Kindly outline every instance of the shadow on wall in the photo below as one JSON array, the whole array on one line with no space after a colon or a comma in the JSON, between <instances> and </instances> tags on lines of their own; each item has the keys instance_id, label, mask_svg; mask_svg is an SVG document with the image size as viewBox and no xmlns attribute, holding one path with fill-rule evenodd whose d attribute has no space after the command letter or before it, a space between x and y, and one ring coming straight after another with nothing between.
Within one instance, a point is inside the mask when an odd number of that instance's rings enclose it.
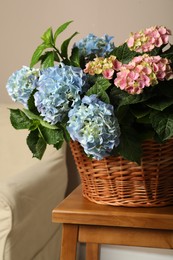
<instances>
[{"instance_id":1,"label":"shadow on wall","mask_svg":"<svg viewBox=\"0 0 173 260\"><path fill-rule=\"evenodd\" d=\"M72 192L80 183L80 178L76 167L75 162L70 149L69 145L67 145L67 149L66 153L67 159L66 158L67 163L68 177L68 183L66 192L66 196Z\"/></svg>"}]
</instances>

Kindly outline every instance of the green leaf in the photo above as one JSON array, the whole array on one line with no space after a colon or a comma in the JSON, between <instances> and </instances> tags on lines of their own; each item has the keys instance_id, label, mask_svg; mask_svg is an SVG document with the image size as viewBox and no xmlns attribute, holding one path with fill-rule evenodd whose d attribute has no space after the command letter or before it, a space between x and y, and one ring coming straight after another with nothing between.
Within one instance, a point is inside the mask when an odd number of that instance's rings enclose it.
<instances>
[{"instance_id":1,"label":"green leaf","mask_svg":"<svg viewBox=\"0 0 173 260\"><path fill-rule=\"evenodd\" d=\"M162 96L162 97L159 98L158 96L156 99L152 99L147 102L146 103L147 106L153 109L160 111L162 111L173 104L173 100L171 98L167 98Z\"/></svg>"},{"instance_id":2,"label":"green leaf","mask_svg":"<svg viewBox=\"0 0 173 260\"><path fill-rule=\"evenodd\" d=\"M173 111L171 114L170 111L166 112L162 111L164 112L153 111L150 115L151 122L152 126L156 132L159 136L162 141L164 141L172 137L173 135Z\"/></svg>"},{"instance_id":3,"label":"green leaf","mask_svg":"<svg viewBox=\"0 0 173 260\"><path fill-rule=\"evenodd\" d=\"M12 126L16 129L28 129L33 125L33 121L28 118L25 114L24 112L19 109L10 109L10 118Z\"/></svg>"},{"instance_id":4,"label":"green leaf","mask_svg":"<svg viewBox=\"0 0 173 260\"><path fill-rule=\"evenodd\" d=\"M38 115L37 115L30 111L26 109L23 109L23 110L25 114L29 119L38 120L42 126L46 127L50 129L56 129L59 128L55 125L52 125L45 121Z\"/></svg>"},{"instance_id":5,"label":"green leaf","mask_svg":"<svg viewBox=\"0 0 173 260\"><path fill-rule=\"evenodd\" d=\"M47 144L55 144L63 141L64 137L63 139L63 131L60 129L52 129L41 126L39 127L39 131L40 131L42 136Z\"/></svg>"},{"instance_id":6,"label":"green leaf","mask_svg":"<svg viewBox=\"0 0 173 260\"><path fill-rule=\"evenodd\" d=\"M118 60L119 60L123 63L129 63L136 55L137 57L137 53L135 51L131 51L128 47L126 43L124 43L124 44L120 46L115 48L111 53L113 55L115 55Z\"/></svg>"},{"instance_id":7,"label":"green leaf","mask_svg":"<svg viewBox=\"0 0 173 260\"><path fill-rule=\"evenodd\" d=\"M39 61L41 61L41 67L45 68L47 67L51 67L48 65L54 66L54 61L60 62L60 59L57 52L53 50L51 51L47 51L42 55L40 56ZM53 57L49 57L52 55ZM51 59L53 58L53 62Z\"/></svg>"},{"instance_id":8,"label":"green leaf","mask_svg":"<svg viewBox=\"0 0 173 260\"><path fill-rule=\"evenodd\" d=\"M32 124L29 129L31 131L32 131L38 128L40 124L39 120L32 120L33 123Z\"/></svg>"},{"instance_id":9,"label":"green leaf","mask_svg":"<svg viewBox=\"0 0 173 260\"><path fill-rule=\"evenodd\" d=\"M35 157L41 160L42 157L46 149L46 143L43 138L39 135L38 129L34 131L32 131L30 132L27 138L27 144L33 155L33 157Z\"/></svg>"},{"instance_id":10,"label":"green leaf","mask_svg":"<svg viewBox=\"0 0 173 260\"><path fill-rule=\"evenodd\" d=\"M123 91L115 86L116 87L111 88L110 94L109 94L111 102L111 104L115 106L116 108L119 104L119 102L120 104L122 100L128 96L127 92Z\"/></svg>"},{"instance_id":11,"label":"green leaf","mask_svg":"<svg viewBox=\"0 0 173 260\"><path fill-rule=\"evenodd\" d=\"M78 34L78 32L75 32L74 34L63 42L61 46L61 55L66 58L68 58L68 47L71 40L74 36Z\"/></svg>"},{"instance_id":12,"label":"green leaf","mask_svg":"<svg viewBox=\"0 0 173 260\"><path fill-rule=\"evenodd\" d=\"M40 119L40 124L45 127L50 129L55 130L59 128L55 125L52 125L45 121Z\"/></svg>"},{"instance_id":13,"label":"green leaf","mask_svg":"<svg viewBox=\"0 0 173 260\"><path fill-rule=\"evenodd\" d=\"M86 95L89 96L93 94L96 94L99 99L106 103L110 103L109 97L105 90L111 85L109 81L107 79L100 77L98 77L94 85L87 91Z\"/></svg>"},{"instance_id":14,"label":"green leaf","mask_svg":"<svg viewBox=\"0 0 173 260\"><path fill-rule=\"evenodd\" d=\"M53 33L52 32L52 28L50 28L52 27L48 28L42 36L41 38L44 42L45 44L50 45L54 44Z\"/></svg>"},{"instance_id":15,"label":"green leaf","mask_svg":"<svg viewBox=\"0 0 173 260\"><path fill-rule=\"evenodd\" d=\"M39 115L36 115L32 112L27 109L24 108L23 110L26 116L30 119L32 119L41 120L41 119Z\"/></svg>"},{"instance_id":16,"label":"green leaf","mask_svg":"<svg viewBox=\"0 0 173 260\"><path fill-rule=\"evenodd\" d=\"M149 114L146 114L146 115L142 117L138 117L137 119L137 123L144 124L151 124L150 118Z\"/></svg>"},{"instance_id":17,"label":"green leaf","mask_svg":"<svg viewBox=\"0 0 173 260\"><path fill-rule=\"evenodd\" d=\"M140 164L140 160L142 152L141 148L141 144L139 140L137 138L137 134L135 130L131 128L123 127L125 128L121 128L120 144L118 147L119 154L124 158L130 161L136 162L139 164Z\"/></svg>"},{"instance_id":18,"label":"green leaf","mask_svg":"<svg viewBox=\"0 0 173 260\"><path fill-rule=\"evenodd\" d=\"M156 85L159 87L159 91L162 96L166 96L166 97L170 98L172 97L173 99L173 79L166 81L162 81L158 83L160 84Z\"/></svg>"},{"instance_id":19,"label":"green leaf","mask_svg":"<svg viewBox=\"0 0 173 260\"><path fill-rule=\"evenodd\" d=\"M141 103L150 99L151 95L150 93L146 92L144 94L144 92L141 94L131 95L127 93L124 91L121 92L125 92L121 94L121 100L119 100L119 106L118 108L122 106L127 105Z\"/></svg>"},{"instance_id":20,"label":"green leaf","mask_svg":"<svg viewBox=\"0 0 173 260\"><path fill-rule=\"evenodd\" d=\"M133 106L135 107L131 107L130 109L133 115L138 119L140 119L148 115L149 115L149 114L151 110L148 108L144 106L145 107L141 106Z\"/></svg>"},{"instance_id":21,"label":"green leaf","mask_svg":"<svg viewBox=\"0 0 173 260\"><path fill-rule=\"evenodd\" d=\"M72 53L70 59L72 67L73 66L80 67L80 60L79 49L76 47L75 46L72 50Z\"/></svg>"},{"instance_id":22,"label":"green leaf","mask_svg":"<svg viewBox=\"0 0 173 260\"><path fill-rule=\"evenodd\" d=\"M44 43L43 43L37 47L32 56L30 64L30 67L32 67L39 61L42 54L45 49L48 48L48 45Z\"/></svg>"},{"instance_id":23,"label":"green leaf","mask_svg":"<svg viewBox=\"0 0 173 260\"><path fill-rule=\"evenodd\" d=\"M104 91L108 89L111 84L110 84L109 80L106 79L102 77L98 77L94 85L88 90L86 94L89 96L89 95L93 94L97 94L98 91L103 90L104 90Z\"/></svg>"},{"instance_id":24,"label":"green leaf","mask_svg":"<svg viewBox=\"0 0 173 260\"><path fill-rule=\"evenodd\" d=\"M64 138L67 143L69 143L71 139L70 135L66 128L67 127L64 127L63 132Z\"/></svg>"},{"instance_id":25,"label":"green leaf","mask_svg":"<svg viewBox=\"0 0 173 260\"><path fill-rule=\"evenodd\" d=\"M57 52L55 51L53 51L54 57L54 61L59 62L60 62L60 59Z\"/></svg>"},{"instance_id":26,"label":"green leaf","mask_svg":"<svg viewBox=\"0 0 173 260\"><path fill-rule=\"evenodd\" d=\"M54 144L54 147L58 150L62 147L64 140L60 141L58 143Z\"/></svg>"},{"instance_id":27,"label":"green leaf","mask_svg":"<svg viewBox=\"0 0 173 260\"><path fill-rule=\"evenodd\" d=\"M45 53L47 54L44 56L44 60L42 60L41 64L42 68L47 68L53 66L54 66L54 51L50 51Z\"/></svg>"},{"instance_id":28,"label":"green leaf","mask_svg":"<svg viewBox=\"0 0 173 260\"><path fill-rule=\"evenodd\" d=\"M100 86L103 90L107 90L111 84L112 83L108 82L110 81L102 77L98 77L95 83L95 85L96 85Z\"/></svg>"},{"instance_id":29,"label":"green leaf","mask_svg":"<svg viewBox=\"0 0 173 260\"><path fill-rule=\"evenodd\" d=\"M39 113L35 105L35 103L34 94L35 94L37 90L35 89L34 89L29 98L27 103L28 109L26 109L37 115L39 115Z\"/></svg>"},{"instance_id":30,"label":"green leaf","mask_svg":"<svg viewBox=\"0 0 173 260\"><path fill-rule=\"evenodd\" d=\"M98 98L105 103L110 104L110 100L108 94L103 90L102 92L101 90L99 94L98 92Z\"/></svg>"},{"instance_id":31,"label":"green leaf","mask_svg":"<svg viewBox=\"0 0 173 260\"><path fill-rule=\"evenodd\" d=\"M130 111L129 106L122 106L120 109L115 111L116 113L117 119L118 117L119 124L131 125L134 121L134 117Z\"/></svg>"},{"instance_id":32,"label":"green leaf","mask_svg":"<svg viewBox=\"0 0 173 260\"><path fill-rule=\"evenodd\" d=\"M55 31L54 38L54 43L55 43L58 36L60 34L67 28L69 24L73 22L74 21L69 21L63 24Z\"/></svg>"},{"instance_id":33,"label":"green leaf","mask_svg":"<svg viewBox=\"0 0 173 260\"><path fill-rule=\"evenodd\" d=\"M106 92L97 85L95 85L89 89L86 94L88 96L95 94L96 94L99 99L106 103L110 103L109 97Z\"/></svg>"}]
</instances>

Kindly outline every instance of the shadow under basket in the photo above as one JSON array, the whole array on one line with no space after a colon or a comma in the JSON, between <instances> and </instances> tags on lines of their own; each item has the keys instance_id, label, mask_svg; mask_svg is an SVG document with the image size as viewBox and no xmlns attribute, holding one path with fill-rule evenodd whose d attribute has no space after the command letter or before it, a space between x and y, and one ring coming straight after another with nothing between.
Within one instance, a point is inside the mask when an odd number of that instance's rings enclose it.
<instances>
[{"instance_id":1,"label":"shadow under basket","mask_svg":"<svg viewBox=\"0 0 173 260\"><path fill-rule=\"evenodd\" d=\"M116 157L114 156L110 156L101 160L97 160L88 158L83 151L83 149L78 142L71 141L70 144L71 149L81 180L83 196L93 202L98 204L107 205L133 207L156 207L169 205L173 205L173 138L163 144L159 144L152 140L145 141L142 146L143 152L142 162L140 166L136 163L124 159L120 156Z\"/></svg>"}]
</instances>

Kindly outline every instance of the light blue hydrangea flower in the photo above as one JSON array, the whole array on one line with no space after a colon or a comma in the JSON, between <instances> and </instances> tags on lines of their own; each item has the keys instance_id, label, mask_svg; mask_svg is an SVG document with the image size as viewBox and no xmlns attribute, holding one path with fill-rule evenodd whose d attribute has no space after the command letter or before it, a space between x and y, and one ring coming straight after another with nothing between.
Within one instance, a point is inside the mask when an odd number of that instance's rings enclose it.
<instances>
[{"instance_id":1,"label":"light blue hydrangea flower","mask_svg":"<svg viewBox=\"0 0 173 260\"><path fill-rule=\"evenodd\" d=\"M37 91L34 95L35 100L35 104L37 108L44 120L52 124L56 124L57 122L61 122L67 115L70 108L72 107L81 99L80 96L83 90L82 89L85 83L85 75L81 69L77 67L68 66L63 64L59 66L49 67L41 72L41 75L38 81L38 86Z\"/></svg>"},{"instance_id":2,"label":"light blue hydrangea flower","mask_svg":"<svg viewBox=\"0 0 173 260\"><path fill-rule=\"evenodd\" d=\"M75 105L73 109L68 112L69 119L67 123L67 129L69 133L72 140L79 142L84 149L85 153L89 155L98 160L103 159L104 157L109 155L113 148L118 146L119 144L120 129L119 126L118 121L115 116L113 110L113 106L105 103L99 100L95 94L90 96L86 96L82 99L82 103Z\"/></svg>"},{"instance_id":3,"label":"light blue hydrangea flower","mask_svg":"<svg viewBox=\"0 0 173 260\"><path fill-rule=\"evenodd\" d=\"M98 37L93 34L89 34L88 36L75 43L74 46L79 48L79 53L84 56L87 56L91 54L94 54L100 57L105 56L106 54L111 52L114 48L115 47L113 42L110 41L114 38L112 36L108 36L107 34L102 37Z\"/></svg>"},{"instance_id":4,"label":"light blue hydrangea flower","mask_svg":"<svg viewBox=\"0 0 173 260\"><path fill-rule=\"evenodd\" d=\"M36 84L37 78L39 75L39 69L30 68L26 66L24 66L19 70L18 70L11 75L8 80L7 83L6 87L9 94L13 101L16 101L22 103L27 109L27 103L30 96L32 92L36 87Z\"/></svg>"}]
</instances>

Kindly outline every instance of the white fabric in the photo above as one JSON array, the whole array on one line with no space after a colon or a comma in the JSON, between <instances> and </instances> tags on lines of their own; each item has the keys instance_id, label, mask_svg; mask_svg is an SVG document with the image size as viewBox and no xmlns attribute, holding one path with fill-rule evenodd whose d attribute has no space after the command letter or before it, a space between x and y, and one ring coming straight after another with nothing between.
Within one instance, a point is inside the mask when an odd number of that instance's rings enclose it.
<instances>
[{"instance_id":1,"label":"white fabric","mask_svg":"<svg viewBox=\"0 0 173 260\"><path fill-rule=\"evenodd\" d=\"M67 180L66 155L66 145L58 151L49 145L46 153L41 161L32 157L32 155L25 142L27 134L25 130L16 130L10 125L9 118L9 112L6 106L0 105L0 163L0 251L0 260L9 260L58 260L61 226L51 222L51 215L52 209L63 199L66 190ZM7 107L12 107L11 104Z\"/></svg>"}]
</instances>

